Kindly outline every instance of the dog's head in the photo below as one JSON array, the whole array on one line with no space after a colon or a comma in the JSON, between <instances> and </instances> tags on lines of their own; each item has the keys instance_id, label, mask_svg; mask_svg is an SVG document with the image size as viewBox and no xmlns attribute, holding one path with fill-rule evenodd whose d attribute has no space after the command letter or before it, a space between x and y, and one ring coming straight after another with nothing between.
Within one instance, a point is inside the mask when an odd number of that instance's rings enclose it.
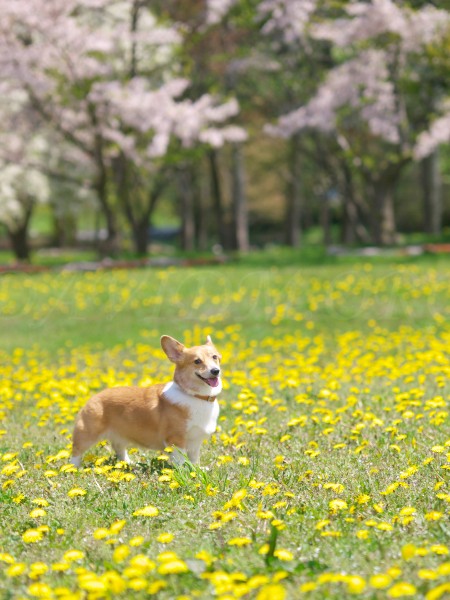
<instances>
[{"instance_id":1,"label":"dog's head","mask_svg":"<svg viewBox=\"0 0 450 600\"><path fill-rule=\"evenodd\" d=\"M161 346L167 356L176 365L175 369L174 380L182 389L189 393L210 396L216 396L222 391L221 370L220 364L221 356L217 350L209 335L205 344L188 348L181 343L170 336L165 335L161 337Z\"/></svg>"}]
</instances>

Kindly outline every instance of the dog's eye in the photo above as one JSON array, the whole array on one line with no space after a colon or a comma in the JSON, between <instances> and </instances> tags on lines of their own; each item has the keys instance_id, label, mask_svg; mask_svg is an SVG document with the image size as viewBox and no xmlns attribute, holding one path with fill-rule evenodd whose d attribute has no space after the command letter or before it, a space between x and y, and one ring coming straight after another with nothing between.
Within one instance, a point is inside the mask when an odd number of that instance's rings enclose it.
<instances>
[{"instance_id":1,"label":"dog's eye","mask_svg":"<svg viewBox=\"0 0 450 600\"><path fill-rule=\"evenodd\" d=\"M194 360L195 364L201 364L202 360L201 362L201 359L198 358Z\"/></svg>"},{"instance_id":2,"label":"dog's eye","mask_svg":"<svg viewBox=\"0 0 450 600\"><path fill-rule=\"evenodd\" d=\"M217 361L218 357L217 355L213 355L212 357L215 361L216 359Z\"/></svg>"}]
</instances>

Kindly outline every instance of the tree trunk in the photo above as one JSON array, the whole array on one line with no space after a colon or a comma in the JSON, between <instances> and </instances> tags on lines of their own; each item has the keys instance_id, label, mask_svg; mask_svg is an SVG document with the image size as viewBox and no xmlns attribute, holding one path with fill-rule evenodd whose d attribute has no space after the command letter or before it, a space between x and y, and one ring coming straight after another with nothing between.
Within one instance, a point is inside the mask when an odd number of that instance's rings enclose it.
<instances>
[{"instance_id":1,"label":"tree trunk","mask_svg":"<svg viewBox=\"0 0 450 600\"><path fill-rule=\"evenodd\" d=\"M397 242L396 225L394 207L394 199L393 195L394 189L393 182L389 179L380 179L374 183L374 209L372 212L372 228L375 243L382 246L393 245Z\"/></svg>"},{"instance_id":2,"label":"tree trunk","mask_svg":"<svg viewBox=\"0 0 450 600\"><path fill-rule=\"evenodd\" d=\"M58 214L58 210L56 206L52 205L51 207L53 212L52 218L53 222L53 233L51 242L54 247L61 248L74 245L76 241L77 225L75 217L71 213L62 214Z\"/></svg>"},{"instance_id":3,"label":"tree trunk","mask_svg":"<svg viewBox=\"0 0 450 600\"><path fill-rule=\"evenodd\" d=\"M195 229L196 245L198 249L203 251L207 249L208 239L208 232L206 215L204 198L208 197L205 178L202 176L203 174L198 167L193 170L193 191Z\"/></svg>"},{"instance_id":4,"label":"tree trunk","mask_svg":"<svg viewBox=\"0 0 450 600\"><path fill-rule=\"evenodd\" d=\"M30 258L30 251L28 239L28 221L23 225L21 225L18 229L14 230L8 230L8 234L10 241L12 249L17 260L22 261L29 262Z\"/></svg>"},{"instance_id":5,"label":"tree trunk","mask_svg":"<svg viewBox=\"0 0 450 600\"><path fill-rule=\"evenodd\" d=\"M143 219L134 223L132 229L133 238L134 246L136 252L139 256L143 256L147 255L148 250L149 238L149 224L148 219Z\"/></svg>"},{"instance_id":6,"label":"tree trunk","mask_svg":"<svg viewBox=\"0 0 450 600\"><path fill-rule=\"evenodd\" d=\"M245 191L245 185L244 162L241 144L233 144L231 150L232 189L232 194L234 225L234 233L235 249L241 252L248 252L250 246L249 241L248 214L247 201Z\"/></svg>"},{"instance_id":7,"label":"tree trunk","mask_svg":"<svg viewBox=\"0 0 450 600\"><path fill-rule=\"evenodd\" d=\"M208 154L211 182L211 191L213 202L213 209L215 214L216 226L219 241L223 249L228 248L228 239L224 215L223 197L218 159L218 151L214 149L211 149Z\"/></svg>"},{"instance_id":8,"label":"tree trunk","mask_svg":"<svg viewBox=\"0 0 450 600\"><path fill-rule=\"evenodd\" d=\"M320 217L322 229L323 237L323 243L325 247L331 246L332 240L331 232L330 213L330 206L329 199L325 196L321 200L321 213Z\"/></svg>"},{"instance_id":9,"label":"tree trunk","mask_svg":"<svg viewBox=\"0 0 450 600\"><path fill-rule=\"evenodd\" d=\"M178 175L179 181L179 189L181 204L182 230L181 243L183 251L193 251L195 244L195 225L194 212L193 189L192 175L188 166L181 168Z\"/></svg>"},{"instance_id":10,"label":"tree trunk","mask_svg":"<svg viewBox=\"0 0 450 600\"><path fill-rule=\"evenodd\" d=\"M432 235L440 235L442 228L442 208L441 185L439 166L439 155L437 149L434 152L422 160L421 165L421 179L423 198L424 232Z\"/></svg>"},{"instance_id":11,"label":"tree trunk","mask_svg":"<svg viewBox=\"0 0 450 600\"><path fill-rule=\"evenodd\" d=\"M341 239L343 244L350 245L355 243L356 233L356 227L358 218L356 206L353 198L354 194L353 185L353 180L351 171L347 165L343 165L344 184L343 195L343 202L342 206L343 210Z\"/></svg>"},{"instance_id":12,"label":"tree trunk","mask_svg":"<svg viewBox=\"0 0 450 600\"><path fill-rule=\"evenodd\" d=\"M287 203L285 218L285 236L286 244L293 247L299 247L301 242L301 190L299 174L300 174L300 136L297 134L290 138L289 145L289 179Z\"/></svg>"},{"instance_id":13,"label":"tree trunk","mask_svg":"<svg viewBox=\"0 0 450 600\"><path fill-rule=\"evenodd\" d=\"M102 168L95 183L95 188L101 209L104 215L106 222L107 236L105 246L105 250L108 252L116 252L118 242L117 229L115 215L109 204L107 190L107 179L105 169Z\"/></svg>"},{"instance_id":14,"label":"tree trunk","mask_svg":"<svg viewBox=\"0 0 450 600\"><path fill-rule=\"evenodd\" d=\"M98 130L98 121L96 112L96 108L93 104L89 104L89 112L92 123L92 127L97 131L94 138L94 154L97 171L97 176L94 182L94 188L97 194L100 206L105 217L107 230L107 238L100 249L102 253L113 254L117 252L118 248L118 235L115 214L110 205L108 194L108 172L104 156L104 141L102 136Z\"/></svg>"},{"instance_id":15,"label":"tree trunk","mask_svg":"<svg viewBox=\"0 0 450 600\"><path fill-rule=\"evenodd\" d=\"M24 204L24 215L22 223L18 227L17 229L7 229L9 238L13 252L18 261L22 261L29 262L30 258L30 250L28 236L29 225L34 207L34 202L31 201Z\"/></svg>"},{"instance_id":16,"label":"tree trunk","mask_svg":"<svg viewBox=\"0 0 450 600\"><path fill-rule=\"evenodd\" d=\"M365 206L361 206L362 202L357 200L357 194L351 169L343 160L342 171L344 176L343 189L343 206L342 225L341 240L343 244L348 245L354 244L357 241L367 244L370 240L370 236L366 228L361 219L361 214L366 214Z\"/></svg>"}]
</instances>

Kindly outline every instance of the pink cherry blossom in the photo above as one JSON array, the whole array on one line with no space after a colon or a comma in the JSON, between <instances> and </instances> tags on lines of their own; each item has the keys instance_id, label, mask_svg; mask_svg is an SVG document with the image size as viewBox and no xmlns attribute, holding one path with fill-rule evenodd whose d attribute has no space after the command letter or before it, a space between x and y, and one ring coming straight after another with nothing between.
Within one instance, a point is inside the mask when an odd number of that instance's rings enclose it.
<instances>
[{"instance_id":1,"label":"pink cherry blossom","mask_svg":"<svg viewBox=\"0 0 450 600\"><path fill-rule=\"evenodd\" d=\"M305 128L316 128L323 131L331 131L336 127L337 111L344 106L349 106L366 121L374 134L379 135L395 144L399 140L398 127L398 118L395 112L395 98L393 86L389 81L385 53L380 50L368 50L356 57L331 71L312 99L307 104L279 118L278 124L267 128L269 133L285 137L289 137L298 131Z\"/></svg>"}]
</instances>

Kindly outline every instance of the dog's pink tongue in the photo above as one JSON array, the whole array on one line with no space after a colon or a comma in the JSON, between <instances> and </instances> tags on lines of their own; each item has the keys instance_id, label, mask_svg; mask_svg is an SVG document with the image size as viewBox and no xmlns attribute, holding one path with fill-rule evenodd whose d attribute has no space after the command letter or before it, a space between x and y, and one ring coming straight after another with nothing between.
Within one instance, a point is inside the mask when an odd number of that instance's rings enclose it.
<instances>
[{"instance_id":1,"label":"dog's pink tongue","mask_svg":"<svg viewBox=\"0 0 450 600\"><path fill-rule=\"evenodd\" d=\"M210 378L206 379L207 383L212 387L217 387L219 383L219 378L217 377L213 377L215 378Z\"/></svg>"}]
</instances>

